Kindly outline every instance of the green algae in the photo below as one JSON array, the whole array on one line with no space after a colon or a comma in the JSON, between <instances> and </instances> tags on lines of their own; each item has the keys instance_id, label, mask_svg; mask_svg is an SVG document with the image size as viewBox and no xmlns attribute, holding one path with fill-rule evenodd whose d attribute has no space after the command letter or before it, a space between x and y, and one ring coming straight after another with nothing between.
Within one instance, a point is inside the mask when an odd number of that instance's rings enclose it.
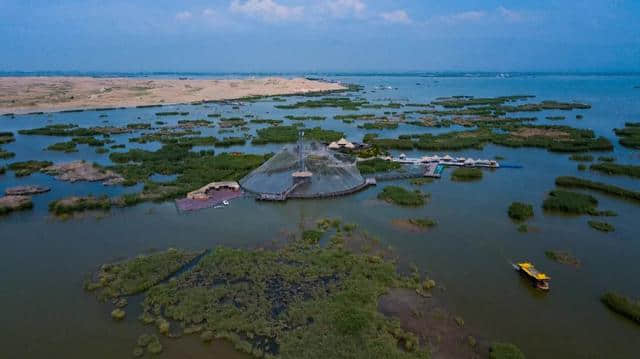
<instances>
[{"instance_id":1,"label":"green algae","mask_svg":"<svg viewBox=\"0 0 640 359\"><path fill-rule=\"evenodd\" d=\"M606 292L601 298L601 302L607 306L611 310L639 324L640 324L640 300L634 300L623 295L613 292Z\"/></svg>"},{"instance_id":2,"label":"green algae","mask_svg":"<svg viewBox=\"0 0 640 359\"><path fill-rule=\"evenodd\" d=\"M519 202L513 202L508 209L508 213L509 217L515 220L522 221L526 220L534 216L533 206L530 204Z\"/></svg>"},{"instance_id":3,"label":"green algae","mask_svg":"<svg viewBox=\"0 0 640 359\"><path fill-rule=\"evenodd\" d=\"M402 167L399 163L391 161L378 158L375 158L367 160L358 162L357 167L361 174L368 174L380 172L387 172L399 169Z\"/></svg>"},{"instance_id":4,"label":"green algae","mask_svg":"<svg viewBox=\"0 0 640 359\"><path fill-rule=\"evenodd\" d=\"M483 175L483 171L477 168L456 168L451 175L451 179L455 181L473 181L482 179Z\"/></svg>"},{"instance_id":5,"label":"green algae","mask_svg":"<svg viewBox=\"0 0 640 359\"><path fill-rule=\"evenodd\" d=\"M402 206L411 206L415 207L424 205L429 195L422 192L418 190L410 191L398 186L387 186L377 195L378 199L383 200L389 203L396 204Z\"/></svg>"}]
</instances>

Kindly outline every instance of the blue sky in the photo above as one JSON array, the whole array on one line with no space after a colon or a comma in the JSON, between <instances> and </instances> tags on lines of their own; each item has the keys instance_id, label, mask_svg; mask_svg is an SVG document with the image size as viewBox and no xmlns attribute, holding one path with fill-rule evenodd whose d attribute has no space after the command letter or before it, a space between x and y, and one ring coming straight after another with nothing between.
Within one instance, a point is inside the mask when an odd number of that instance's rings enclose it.
<instances>
[{"instance_id":1,"label":"blue sky","mask_svg":"<svg viewBox=\"0 0 640 359\"><path fill-rule=\"evenodd\" d=\"M640 71L640 0L634 0L503 0L499 1L443 0L175 0L0 0L0 71L24 70L93 71L207 71L211 72L330 71Z\"/></svg>"}]
</instances>

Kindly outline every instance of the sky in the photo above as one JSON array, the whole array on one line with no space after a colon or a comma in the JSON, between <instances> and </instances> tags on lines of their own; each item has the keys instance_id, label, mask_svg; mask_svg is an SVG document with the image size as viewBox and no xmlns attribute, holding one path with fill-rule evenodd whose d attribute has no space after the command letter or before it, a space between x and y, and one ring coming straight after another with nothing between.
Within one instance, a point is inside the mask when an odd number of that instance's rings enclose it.
<instances>
[{"instance_id":1,"label":"sky","mask_svg":"<svg viewBox=\"0 0 640 359\"><path fill-rule=\"evenodd\" d=\"M496 71L629 71L640 72L640 0L393 0L69 0L0 0L0 71L6 71L241 72Z\"/></svg>"}]
</instances>

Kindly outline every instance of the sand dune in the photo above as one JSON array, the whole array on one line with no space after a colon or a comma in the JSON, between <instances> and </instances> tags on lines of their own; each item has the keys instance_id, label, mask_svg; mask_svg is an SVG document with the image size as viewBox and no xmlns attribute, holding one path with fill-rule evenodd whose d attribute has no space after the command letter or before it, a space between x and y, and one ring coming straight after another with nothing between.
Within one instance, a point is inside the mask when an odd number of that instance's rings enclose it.
<instances>
[{"instance_id":1,"label":"sand dune","mask_svg":"<svg viewBox=\"0 0 640 359\"><path fill-rule=\"evenodd\" d=\"M258 95L281 95L345 89L340 84L297 78L289 79L281 78L230 79L218 80L190 79L186 80L170 79L65 77L64 77L0 77L0 114L12 113L19 114L34 112L47 112L78 109L87 109L113 107L133 107L137 106L186 103L207 100L226 100Z\"/></svg>"}]
</instances>

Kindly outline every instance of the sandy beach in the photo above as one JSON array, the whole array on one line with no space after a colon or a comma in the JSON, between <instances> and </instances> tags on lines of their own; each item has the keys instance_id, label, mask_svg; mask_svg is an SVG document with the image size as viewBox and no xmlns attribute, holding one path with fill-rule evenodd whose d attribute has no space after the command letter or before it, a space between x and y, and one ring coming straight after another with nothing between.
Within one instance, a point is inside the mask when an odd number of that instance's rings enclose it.
<instances>
[{"instance_id":1,"label":"sandy beach","mask_svg":"<svg viewBox=\"0 0 640 359\"><path fill-rule=\"evenodd\" d=\"M346 88L340 84L297 78L288 79L275 77L250 79L198 80L123 78L60 77L0 77L0 114L21 114L35 112L51 112L68 110L174 104L204 101L237 99L249 96L262 96L299 94L311 92L339 90Z\"/></svg>"}]
</instances>

